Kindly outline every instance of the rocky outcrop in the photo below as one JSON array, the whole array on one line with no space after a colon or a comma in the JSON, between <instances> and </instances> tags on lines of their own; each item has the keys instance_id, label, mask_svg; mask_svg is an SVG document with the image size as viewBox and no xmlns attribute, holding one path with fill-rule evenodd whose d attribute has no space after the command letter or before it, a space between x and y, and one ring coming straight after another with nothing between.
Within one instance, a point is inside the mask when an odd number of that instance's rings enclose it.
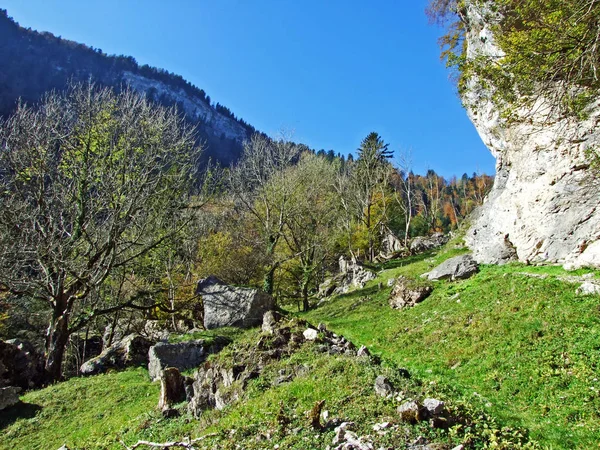
<instances>
[{"instance_id":1,"label":"rocky outcrop","mask_svg":"<svg viewBox=\"0 0 600 450\"><path fill-rule=\"evenodd\" d=\"M189 119L200 122L217 137L221 136L241 142L248 138L248 131L242 124L235 120L222 114L204 100L196 96L191 95L181 88L175 88L159 80L149 78L139 74L126 71L122 75L124 81L137 91L144 93L153 92L153 95L158 98L166 98L181 107Z\"/></svg>"},{"instance_id":2,"label":"rocky outcrop","mask_svg":"<svg viewBox=\"0 0 600 450\"><path fill-rule=\"evenodd\" d=\"M419 236L414 238L411 242L409 248L411 254L415 254L422 253L426 251L435 249L440 247L448 242L449 238L448 236L441 233L435 233L430 236Z\"/></svg>"},{"instance_id":3,"label":"rocky outcrop","mask_svg":"<svg viewBox=\"0 0 600 450\"><path fill-rule=\"evenodd\" d=\"M412 307L421 302L431 294L433 290L431 286L422 282L420 282L401 276L396 280L389 297L389 303L391 308L396 309L401 309L407 307Z\"/></svg>"},{"instance_id":4,"label":"rocky outcrop","mask_svg":"<svg viewBox=\"0 0 600 450\"><path fill-rule=\"evenodd\" d=\"M332 355L344 355L352 357L359 357L356 347L348 340L331 332L322 324L317 329L300 320L287 318L280 315L274 318L270 314L264 321L269 324L256 343L235 343L227 350L230 357L227 362L218 359L214 361L209 360L199 367L193 378L188 409L194 416L199 417L207 409L221 409L241 398L249 380L262 376L268 366L292 355L303 345L314 345L317 352ZM289 382L295 378L307 375L311 369L303 363L271 374L268 382L274 386ZM369 359L368 351L363 350L360 357Z\"/></svg>"},{"instance_id":5,"label":"rocky outcrop","mask_svg":"<svg viewBox=\"0 0 600 450\"><path fill-rule=\"evenodd\" d=\"M230 286L213 276L198 281L196 293L202 297L204 308L204 325L206 329L211 329L229 326L245 328L261 325L265 313L274 308L274 301L271 296L257 289Z\"/></svg>"},{"instance_id":6,"label":"rocky outcrop","mask_svg":"<svg viewBox=\"0 0 600 450\"><path fill-rule=\"evenodd\" d=\"M492 91L479 83L477 79L471 79L463 99L470 118L476 127L483 141L496 159L496 176L494 185L485 202L472 217L472 225L466 237L467 245L473 250L474 258L480 263L503 263L513 259L533 263L537 262L560 263L568 267L592 266L600 268L600 202L598 198L599 181L590 170L586 152L600 144L600 106L592 107L586 120L575 120L557 115L549 101L541 95L533 107L517 111L517 120L508 123L491 100ZM468 23L466 39L468 59L480 56L501 56L502 52L495 44L491 27L495 16L480 2L469 1L465 10Z\"/></svg>"},{"instance_id":7,"label":"rocky outcrop","mask_svg":"<svg viewBox=\"0 0 600 450\"><path fill-rule=\"evenodd\" d=\"M26 341L22 341L18 339L14 339L5 342L0 340L0 387L14 386L24 389L29 389L41 386L44 381L44 366L42 356L36 352L33 346Z\"/></svg>"},{"instance_id":8,"label":"rocky outcrop","mask_svg":"<svg viewBox=\"0 0 600 450\"><path fill-rule=\"evenodd\" d=\"M354 258L348 259L343 255L338 259L339 269L339 273L333 277L327 279L319 286L318 295L321 298L327 297L334 294L343 294L348 292L352 289L357 288L362 289L368 281L374 280L376 277L375 273L370 270L365 268L361 263Z\"/></svg>"},{"instance_id":9,"label":"rocky outcrop","mask_svg":"<svg viewBox=\"0 0 600 450\"><path fill-rule=\"evenodd\" d=\"M148 368L150 378L154 381L159 379L164 369L168 367L176 368L181 371L197 367L206 360L209 355L219 352L232 341L227 338L218 336L208 341L206 340L193 340L185 342L174 343L160 342L150 348L148 354Z\"/></svg>"},{"instance_id":10,"label":"rocky outcrop","mask_svg":"<svg viewBox=\"0 0 600 450\"><path fill-rule=\"evenodd\" d=\"M465 279L470 277L478 272L478 265L470 254L465 254L447 260L442 263L429 272L422 275L430 280L435 281L447 279L454 281L460 279Z\"/></svg>"},{"instance_id":11,"label":"rocky outcrop","mask_svg":"<svg viewBox=\"0 0 600 450\"><path fill-rule=\"evenodd\" d=\"M148 356L149 348L155 343L145 338L135 334L131 334L120 341L105 349L101 354L96 357L91 359L83 364L80 369L81 375L91 375L103 373L110 369L120 370L127 367L138 366L146 366L148 363Z\"/></svg>"}]
</instances>

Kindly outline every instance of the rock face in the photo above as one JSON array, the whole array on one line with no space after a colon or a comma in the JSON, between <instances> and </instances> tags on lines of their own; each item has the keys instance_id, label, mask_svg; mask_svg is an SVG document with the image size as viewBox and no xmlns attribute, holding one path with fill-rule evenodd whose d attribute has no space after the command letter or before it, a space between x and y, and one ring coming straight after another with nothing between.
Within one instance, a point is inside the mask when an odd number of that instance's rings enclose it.
<instances>
[{"instance_id":1,"label":"rock face","mask_svg":"<svg viewBox=\"0 0 600 450\"><path fill-rule=\"evenodd\" d=\"M81 366L80 371L82 375L91 375L103 373L110 369L115 369L119 370L127 367L138 366L144 366L148 364L148 353L149 349L154 343L139 335L131 334L120 341L107 348L98 356L86 362Z\"/></svg>"},{"instance_id":2,"label":"rock face","mask_svg":"<svg viewBox=\"0 0 600 450\"><path fill-rule=\"evenodd\" d=\"M148 354L148 368L150 378L154 381L158 380L161 376L163 370L169 367L178 369L181 371L197 367L207 359L208 355L218 352L231 342L229 339L222 337L217 337L210 342L203 340L194 340L185 342L175 343L160 342L150 348Z\"/></svg>"},{"instance_id":3,"label":"rock face","mask_svg":"<svg viewBox=\"0 0 600 450\"><path fill-rule=\"evenodd\" d=\"M131 72L125 71L122 75L124 81L137 91L144 92L154 91L156 96L161 96L166 97L180 105L187 116L197 120L201 120L214 135L218 136L222 135L227 138L236 140L240 142L248 138L248 132L240 123L220 113L213 107L206 103L206 101L188 94L182 89L174 89L161 81L153 79L137 74Z\"/></svg>"},{"instance_id":4,"label":"rock face","mask_svg":"<svg viewBox=\"0 0 600 450\"><path fill-rule=\"evenodd\" d=\"M213 275L198 282L196 293L202 296L204 307L204 328L211 329L229 326L245 328L261 325L264 314L268 311L274 309L274 302L273 298L257 289L235 287L227 285Z\"/></svg>"},{"instance_id":5,"label":"rock face","mask_svg":"<svg viewBox=\"0 0 600 450\"><path fill-rule=\"evenodd\" d=\"M478 272L478 266L476 262L470 254L462 255L448 259L428 273L426 275L429 280L437 281L438 280L449 279L453 281L459 279L466 279Z\"/></svg>"},{"instance_id":6,"label":"rock face","mask_svg":"<svg viewBox=\"0 0 600 450\"><path fill-rule=\"evenodd\" d=\"M15 386L25 389L38 387L44 382L44 366L42 357L38 354L30 343L16 339L4 342L0 340L0 387Z\"/></svg>"},{"instance_id":7,"label":"rock face","mask_svg":"<svg viewBox=\"0 0 600 450\"><path fill-rule=\"evenodd\" d=\"M396 281L389 298L390 306L395 309L400 309L414 306L422 301L430 295L433 290L431 286L420 284L405 277L400 276Z\"/></svg>"},{"instance_id":8,"label":"rock face","mask_svg":"<svg viewBox=\"0 0 600 450\"><path fill-rule=\"evenodd\" d=\"M533 108L518 111L518 120L507 124L490 98L491 92L474 79L469 81L467 92L463 97L470 118L476 127L483 141L496 159L496 176L494 185L485 202L472 217L472 226L466 237L467 245L473 250L474 258L481 263L503 263L515 258L524 262L543 262L560 263L570 267L592 266L600 268L600 203L598 199L599 180L593 177L585 151L600 144L600 106L592 107L588 119L578 121L551 114L549 101L541 97ZM467 2L466 17L468 22L466 39L468 59L478 55L501 56L502 52L495 44L491 27L494 16L485 6L471 0Z\"/></svg>"}]
</instances>

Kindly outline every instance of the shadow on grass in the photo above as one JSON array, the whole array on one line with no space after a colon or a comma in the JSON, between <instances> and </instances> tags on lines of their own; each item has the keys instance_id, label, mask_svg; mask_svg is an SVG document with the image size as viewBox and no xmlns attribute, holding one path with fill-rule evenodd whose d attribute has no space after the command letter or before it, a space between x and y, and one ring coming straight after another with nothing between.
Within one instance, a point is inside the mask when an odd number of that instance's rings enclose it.
<instances>
[{"instance_id":1,"label":"shadow on grass","mask_svg":"<svg viewBox=\"0 0 600 450\"><path fill-rule=\"evenodd\" d=\"M21 402L17 404L4 410L0 414L0 430L2 430L13 424L15 422L20 419L27 419L35 417L38 412L43 408L39 405Z\"/></svg>"}]
</instances>

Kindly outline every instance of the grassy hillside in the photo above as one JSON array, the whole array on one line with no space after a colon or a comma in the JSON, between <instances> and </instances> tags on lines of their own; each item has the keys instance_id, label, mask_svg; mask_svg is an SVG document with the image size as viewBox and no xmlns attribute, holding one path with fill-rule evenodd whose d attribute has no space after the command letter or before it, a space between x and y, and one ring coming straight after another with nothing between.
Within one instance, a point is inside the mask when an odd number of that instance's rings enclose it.
<instances>
[{"instance_id":1,"label":"grassy hillside","mask_svg":"<svg viewBox=\"0 0 600 450\"><path fill-rule=\"evenodd\" d=\"M565 272L559 267L536 267L513 264L505 266L484 266L478 275L468 280L455 282L437 282L433 294L422 303L411 309L396 311L389 308L386 300L392 288L377 289L377 284L399 275L417 277L441 261L463 251L456 249L446 249L438 255L430 253L407 261L392 261L365 289L341 296L309 313L305 318L315 321L322 321L355 342L366 345L385 359L408 368L424 379L455 387L464 398L477 397L483 399L488 411L505 423L530 429L532 438L549 448L592 448L600 441L600 373L600 304L598 296L578 296L575 291L580 284L565 282L563 278L579 276L592 271Z\"/></svg>"},{"instance_id":2,"label":"grassy hillside","mask_svg":"<svg viewBox=\"0 0 600 450\"><path fill-rule=\"evenodd\" d=\"M336 427L343 421L354 421L357 436L364 436L378 448L403 448L408 444L416 442L433 442L439 450L452 448L464 442L469 448L481 448L495 442L503 443L499 448L511 448L527 440L519 430L503 428L484 412L478 399L466 401L458 397L454 391L434 384L423 383L415 377L408 378L392 364L381 364L370 358L323 353L319 341L302 343L292 355L269 364L258 378L251 380L241 400L220 411L206 411L198 420L187 413L185 404L179 405L181 417L165 420L157 409L158 384L149 382L147 370L133 369L123 372L72 380L24 395L22 405L13 408L0 418L0 449L56 449L66 443L70 449L124 449L126 445L131 446L140 439L161 442L188 437L207 437L195 448L244 449L323 449L332 444ZM429 397L445 400L449 418L456 421L450 429L432 428L427 420L413 424L402 422L396 410L401 403L411 400L421 401ZM269 339L258 330L251 330L236 337L236 342L211 360L213 364L236 365L258 348L257 340ZM397 398L376 396L373 386L377 375L385 375L395 386ZM316 403L324 400L329 419L322 418L323 429L315 429L310 425L309 412ZM282 373L298 373L292 380L278 381ZM306 327L293 319L291 327L300 333ZM388 427L380 432L374 432L373 425L388 422Z\"/></svg>"},{"instance_id":3,"label":"grassy hillside","mask_svg":"<svg viewBox=\"0 0 600 450\"><path fill-rule=\"evenodd\" d=\"M417 307L400 311L391 310L386 302L391 288L378 289L378 284L400 275L416 277L448 257L465 252L450 244L445 250L378 266L378 278L362 289L335 298L303 316L312 323L323 322L358 345L363 344L382 357L382 361L322 353L317 342L305 342L289 357L273 362L255 379L251 380L241 400L220 411L207 411L199 420L186 413L185 404L179 405L182 416L166 420L156 408L159 386L149 381L146 369L133 369L123 372L73 380L23 395L23 404L0 414L0 449L56 449L65 443L72 449L123 449L142 439L160 442L187 437L208 436L196 448L242 448L321 449L333 444L335 421L321 430L312 430L307 415L317 401L323 400L330 419L355 421L359 437L368 435L377 448L402 448L422 437L439 449L450 449L461 443L468 448L516 448L527 441L526 433L543 448L593 448L600 442L598 375L600 340L600 314L597 296L576 296L577 284L561 281L561 277L582 275L585 271L567 274L557 267L532 267L517 265L482 267L479 274L467 281L436 283L434 293ZM444 400L451 415L460 419L451 429L433 429L427 421L411 425L401 421L395 409L403 402L430 397ZM261 336L260 330L230 333L236 342L212 359L214 363L237 364L241 354L252 352ZM373 382L381 373L392 380L401 398L383 398L374 394ZM302 374L284 383L275 382L279 376L303 366ZM373 424L390 421L390 428L384 434L373 431ZM407 368L413 377L403 378L401 368ZM298 320L289 325L301 330L303 326Z\"/></svg>"}]
</instances>

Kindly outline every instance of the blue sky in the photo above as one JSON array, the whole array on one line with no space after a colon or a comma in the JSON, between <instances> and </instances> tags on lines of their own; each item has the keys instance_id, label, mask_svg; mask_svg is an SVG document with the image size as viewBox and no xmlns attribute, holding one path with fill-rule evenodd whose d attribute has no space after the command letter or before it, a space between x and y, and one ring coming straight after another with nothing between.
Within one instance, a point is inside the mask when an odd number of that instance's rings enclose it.
<instances>
[{"instance_id":1,"label":"blue sky","mask_svg":"<svg viewBox=\"0 0 600 450\"><path fill-rule=\"evenodd\" d=\"M159 67L181 75L255 127L274 136L281 130L293 131L293 138L316 149L334 150L346 154L355 150L370 131L377 131L396 153L411 152L414 172L422 173L430 168L447 177L475 172L494 173L494 160L480 139L462 107L439 55L437 43L438 29L428 25L424 12L426 0L177 0L166 2L162 0L1 0L0 5L22 26L54 34L98 48L109 54L131 55L140 63Z\"/></svg>"}]
</instances>

